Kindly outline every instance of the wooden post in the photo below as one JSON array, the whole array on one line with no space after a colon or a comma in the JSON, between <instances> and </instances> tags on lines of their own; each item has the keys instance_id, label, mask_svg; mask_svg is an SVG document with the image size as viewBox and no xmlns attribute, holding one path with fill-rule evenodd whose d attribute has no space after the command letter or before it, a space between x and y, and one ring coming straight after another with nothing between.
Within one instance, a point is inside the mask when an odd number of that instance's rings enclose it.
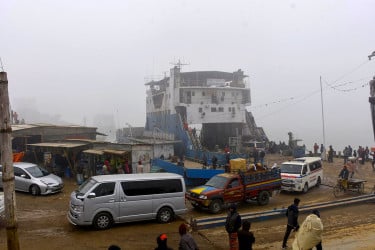
<instances>
[{"instance_id":1,"label":"wooden post","mask_svg":"<svg viewBox=\"0 0 375 250\"><path fill-rule=\"evenodd\" d=\"M5 215L7 239L7 246L9 250L20 250L19 241L17 229L18 229L16 214L16 205L15 192L14 175L11 140L11 131L12 133L11 125L9 107L8 82L6 72L0 72L0 132L1 154L1 165L3 166L2 173L2 178L4 194Z\"/></svg>"}]
</instances>

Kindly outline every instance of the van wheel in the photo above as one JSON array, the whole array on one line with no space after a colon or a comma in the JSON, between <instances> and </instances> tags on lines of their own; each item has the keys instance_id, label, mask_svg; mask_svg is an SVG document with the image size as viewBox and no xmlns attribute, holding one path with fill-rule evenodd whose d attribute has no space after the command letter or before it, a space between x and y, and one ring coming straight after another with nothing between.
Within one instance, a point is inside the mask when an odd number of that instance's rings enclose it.
<instances>
[{"instance_id":1,"label":"van wheel","mask_svg":"<svg viewBox=\"0 0 375 250\"><path fill-rule=\"evenodd\" d=\"M307 193L308 189L308 185L306 182L302 191L303 193Z\"/></svg>"},{"instance_id":2,"label":"van wheel","mask_svg":"<svg viewBox=\"0 0 375 250\"><path fill-rule=\"evenodd\" d=\"M215 200L213 200L209 206L209 209L211 213L215 214L219 213L222 209L222 201L217 199Z\"/></svg>"},{"instance_id":3,"label":"van wheel","mask_svg":"<svg viewBox=\"0 0 375 250\"><path fill-rule=\"evenodd\" d=\"M30 192L33 196L37 196L40 195L40 191L41 193L39 186L35 185L32 185L30 188Z\"/></svg>"},{"instance_id":4,"label":"van wheel","mask_svg":"<svg viewBox=\"0 0 375 250\"><path fill-rule=\"evenodd\" d=\"M160 223L166 223L170 222L174 218L174 214L172 210L171 209L167 207L164 207L160 209L157 214L157 221Z\"/></svg>"},{"instance_id":5,"label":"van wheel","mask_svg":"<svg viewBox=\"0 0 375 250\"><path fill-rule=\"evenodd\" d=\"M268 191L261 191L259 194L258 199L257 201L259 205L265 205L269 203L269 200L270 196Z\"/></svg>"},{"instance_id":6,"label":"van wheel","mask_svg":"<svg viewBox=\"0 0 375 250\"><path fill-rule=\"evenodd\" d=\"M316 187L319 187L321 184L321 179L319 175L316 185Z\"/></svg>"},{"instance_id":7,"label":"van wheel","mask_svg":"<svg viewBox=\"0 0 375 250\"><path fill-rule=\"evenodd\" d=\"M111 227L113 222L112 219L111 215L105 212L104 212L97 214L94 219L93 224L93 225L96 229L101 230L107 229Z\"/></svg>"}]
</instances>

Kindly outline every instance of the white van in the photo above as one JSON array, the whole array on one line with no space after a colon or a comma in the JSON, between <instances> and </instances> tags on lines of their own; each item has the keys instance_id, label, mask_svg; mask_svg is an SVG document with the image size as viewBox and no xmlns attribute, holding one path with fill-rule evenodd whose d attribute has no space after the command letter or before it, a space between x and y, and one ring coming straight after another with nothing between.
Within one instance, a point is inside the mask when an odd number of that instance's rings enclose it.
<instances>
[{"instance_id":1,"label":"white van","mask_svg":"<svg viewBox=\"0 0 375 250\"><path fill-rule=\"evenodd\" d=\"M305 193L313 186L318 186L322 183L323 177L323 173L322 162L320 157L304 157L300 158L297 158L293 160L282 163L280 167L281 171L282 185L281 190L290 191L297 191Z\"/></svg>"},{"instance_id":2,"label":"white van","mask_svg":"<svg viewBox=\"0 0 375 250\"><path fill-rule=\"evenodd\" d=\"M184 180L181 175L170 173L147 173L143 174L123 174L94 176L85 181L78 190L71 192L70 205L70 210L68 214L68 220L74 225L92 225L98 229L107 229L114 223L119 223L135 221L157 219L158 222L165 223L172 221L175 215L180 215L187 211L185 203L185 194L186 190Z\"/></svg>"}]
</instances>

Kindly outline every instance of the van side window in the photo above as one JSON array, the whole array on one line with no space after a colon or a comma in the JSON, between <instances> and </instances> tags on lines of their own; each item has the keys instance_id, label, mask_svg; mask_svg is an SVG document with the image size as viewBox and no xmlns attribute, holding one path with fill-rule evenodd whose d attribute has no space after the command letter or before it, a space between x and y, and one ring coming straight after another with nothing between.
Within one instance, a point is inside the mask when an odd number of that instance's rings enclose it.
<instances>
[{"instance_id":1,"label":"van side window","mask_svg":"<svg viewBox=\"0 0 375 250\"><path fill-rule=\"evenodd\" d=\"M93 191L96 195L96 197L99 197L108 195L112 195L114 192L115 186L115 182L112 182L108 183L103 183L97 186Z\"/></svg>"},{"instance_id":2,"label":"van side window","mask_svg":"<svg viewBox=\"0 0 375 250\"><path fill-rule=\"evenodd\" d=\"M122 182L121 185L125 195L130 196L148 195L157 194L169 193L182 192L183 188L182 187L182 183L180 179L169 179L165 180L160 180L138 181L132 181Z\"/></svg>"},{"instance_id":3,"label":"van side window","mask_svg":"<svg viewBox=\"0 0 375 250\"><path fill-rule=\"evenodd\" d=\"M302 175L305 175L307 172L307 166L305 165L303 166Z\"/></svg>"}]
</instances>

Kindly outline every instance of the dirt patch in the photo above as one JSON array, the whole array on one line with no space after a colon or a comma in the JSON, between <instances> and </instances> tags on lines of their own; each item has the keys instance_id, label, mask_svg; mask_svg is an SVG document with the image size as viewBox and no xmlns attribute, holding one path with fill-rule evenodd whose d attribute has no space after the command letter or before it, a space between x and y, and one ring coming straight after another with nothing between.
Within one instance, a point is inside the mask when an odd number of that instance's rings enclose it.
<instances>
[{"instance_id":1,"label":"dirt patch","mask_svg":"<svg viewBox=\"0 0 375 250\"><path fill-rule=\"evenodd\" d=\"M190 207L189 212L172 223L164 224L159 224L155 221L140 222L117 225L107 231L96 231L90 227L75 227L67 222L66 215L68 210L70 194L77 186L73 179L65 179L64 192L54 195L34 197L28 194L16 193L18 228L21 249L34 250L46 248L51 249L107 249L110 244L116 244L125 249L153 249L156 245L156 237L161 233L167 233L170 247L177 250L179 240L178 227L184 220L188 221L192 218L213 216L205 211L195 210ZM324 249L338 249L342 250L373 249L375 222L374 202L364 202L364 203L322 210L321 215L324 226L323 243ZM318 188L313 188L306 194L282 192L271 198L269 204L265 206L259 206L252 204L240 204L239 209L240 214L286 207L292 203L294 197L300 197L302 206L314 204L338 199L333 196L332 188L343 163L343 159L334 159L333 163L323 162L324 174L323 184ZM269 249L280 249L286 223L285 218L280 218L252 223L252 229L256 238L254 249L264 250ZM227 235L223 227L219 227L192 233L201 249L228 249ZM372 170L370 162L360 165L355 177L366 179L365 190L366 194L372 192L375 182L375 174ZM275 162L280 163L290 158L277 155L266 155L266 161L271 165ZM6 232L4 226L4 221L2 219L0 235L0 249L6 249ZM301 214L299 220L301 224L307 214ZM291 246L294 237L293 233L288 242ZM347 194L348 198L359 194ZM220 215L225 216L225 211Z\"/></svg>"}]
</instances>

